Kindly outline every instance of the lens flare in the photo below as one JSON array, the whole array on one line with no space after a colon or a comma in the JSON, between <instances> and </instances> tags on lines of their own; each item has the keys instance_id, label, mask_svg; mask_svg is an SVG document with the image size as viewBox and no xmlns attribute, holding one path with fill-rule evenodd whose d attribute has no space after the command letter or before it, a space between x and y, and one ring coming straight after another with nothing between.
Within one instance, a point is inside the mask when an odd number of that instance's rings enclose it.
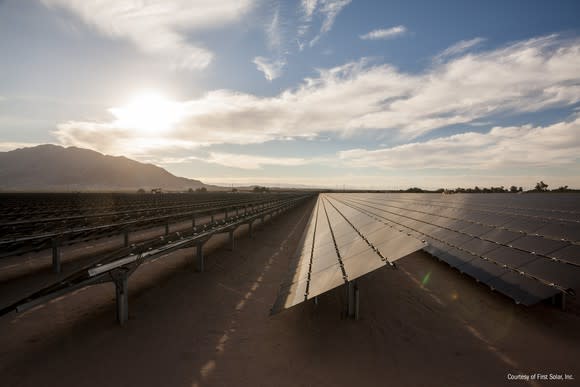
<instances>
[{"instance_id":1,"label":"lens flare","mask_svg":"<svg viewBox=\"0 0 580 387\"><path fill-rule=\"evenodd\" d=\"M428 283L430 279L431 273L432 272L428 272L423 278L421 282L423 286L426 286Z\"/></svg>"}]
</instances>

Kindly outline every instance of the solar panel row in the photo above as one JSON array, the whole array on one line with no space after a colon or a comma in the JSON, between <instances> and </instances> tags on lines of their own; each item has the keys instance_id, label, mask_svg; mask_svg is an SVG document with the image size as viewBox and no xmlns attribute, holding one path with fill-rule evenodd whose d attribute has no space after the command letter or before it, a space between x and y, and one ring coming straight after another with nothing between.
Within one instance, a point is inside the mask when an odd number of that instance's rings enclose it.
<instances>
[{"instance_id":1,"label":"solar panel row","mask_svg":"<svg viewBox=\"0 0 580 387\"><path fill-rule=\"evenodd\" d=\"M373 216L385 224L396 225L429 243L425 250L481 282L523 304L529 305L550 297L561 292L570 292L580 285L580 253L578 220L555 220L551 217L537 217L533 219L525 214L508 213L500 206L496 195L459 195L471 197L469 200L449 199L450 205L441 205L445 200L428 198L421 200L422 195L402 197L396 195L372 194L356 195L336 194L331 196L346 205ZM522 209L533 204L546 213L554 210L561 211L553 199L544 195L516 195ZM540 196L547 198L542 209ZM475 207L488 207L484 212ZM567 210L573 207L569 201ZM515 195L499 194L505 197Z\"/></svg>"},{"instance_id":2,"label":"solar panel row","mask_svg":"<svg viewBox=\"0 0 580 387\"><path fill-rule=\"evenodd\" d=\"M373 217L329 197L321 194L318 200L296 255L291 264L291 273L281 286L275 305L272 309L272 313L276 313L324 293L341 285L345 284L386 265L393 265L394 261L422 248L424 244L419 240L403 232L399 228L376 221Z\"/></svg>"}]
</instances>

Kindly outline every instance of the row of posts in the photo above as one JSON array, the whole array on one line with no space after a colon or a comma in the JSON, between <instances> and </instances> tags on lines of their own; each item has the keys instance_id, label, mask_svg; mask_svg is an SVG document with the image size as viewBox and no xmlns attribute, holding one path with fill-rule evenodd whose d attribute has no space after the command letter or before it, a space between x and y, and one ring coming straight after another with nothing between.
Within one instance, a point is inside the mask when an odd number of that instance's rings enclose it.
<instances>
[{"instance_id":1,"label":"row of posts","mask_svg":"<svg viewBox=\"0 0 580 387\"><path fill-rule=\"evenodd\" d=\"M116 288L116 311L118 321L121 325L128 320L128 278L131 272L126 268L119 268L110 273ZM52 254L52 262L53 270L56 274L61 272L61 239L55 238L51 242ZM196 252L195 269L199 272L203 272L205 268L205 259L203 250L203 246L207 240L199 241L196 245ZM229 246L230 250L234 250L235 246L234 229L227 230L229 234ZM127 227L123 231L124 246L129 247L129 234L131 230ZM247 221L249 237L253 238L253 224L254 220ZM169 223L165 223L165 235L169 235ZM196 225L195 220L195 215L192 218L192 228L195 230ZM239 215L240 207L235 207L236 218ZM266 215L262 215L260 218L262 225L265 221ZM244 215L248 215L248 205L244 207ZM215 222L214 214L211 212L211 224ZM225 219L228 219L229 212L227 208L225 211ZM257 205L260 209L265 208L265 203ZM250 212L255 211L255 206L251 205ZM279 212L270 213L270 217Z\"/></svg>"},{"instance_id":2,"label":"row of posts","mask_svg":"<svg viewBox=\"0 0 580 387\"><path fill-rule=\"evenodd\" d=\"M61 272L61 241L58 237L51 241L52 257L52 264L53 272L57 274ZM123 231L123 243L124 247L129 247L130 243L130 235L131 229L127 226ZM164 234L168 235L170 231L170 225L167 221L164 226ZM212 226L215 222L215 213L211 212L210 215L210 223ZM196 219L194 214L192 220L192 227L195 231L196 225ZM225 210L225 220L229 219L229 211L227 207ZM238 217L240 208L235 206L235 216ZM244 208L244 217L248 212L248 207L247 204ZM256 209L254 205L250 205L251 207L250 212ZM259 208L264 208L265 204L258 204ZM250 237L252 232L250 224Z\"/></svg>"}]
</instances>

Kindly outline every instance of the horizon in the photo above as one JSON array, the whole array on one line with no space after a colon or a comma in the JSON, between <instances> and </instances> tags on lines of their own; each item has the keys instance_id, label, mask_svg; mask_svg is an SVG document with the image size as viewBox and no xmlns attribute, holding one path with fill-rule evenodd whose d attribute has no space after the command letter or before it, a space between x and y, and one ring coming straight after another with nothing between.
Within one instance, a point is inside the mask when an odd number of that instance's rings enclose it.
<instances>
[{"instance_id":1,"label":"horizon","mask_svg":"<svg viewBox=\"0 0 580 387\"><path fill-rule=\"evenodd\" d=\"M44 144L79 147L160 166L175 175L225 186L257 185L320 188L395 190L416 187L423 189L516 186L531 189L540 180L556 187L580 188L580 43L579 2L565 1L554 4L538 1L489 2L467 5L456 0L418 6L412 2L379 2L341 0L265 1L224 1L218 6L176 0L138 4L128 1L33 0L0 2L0 51L11 54L0 57L0 152Z\"/></svg>"}]
</instances>

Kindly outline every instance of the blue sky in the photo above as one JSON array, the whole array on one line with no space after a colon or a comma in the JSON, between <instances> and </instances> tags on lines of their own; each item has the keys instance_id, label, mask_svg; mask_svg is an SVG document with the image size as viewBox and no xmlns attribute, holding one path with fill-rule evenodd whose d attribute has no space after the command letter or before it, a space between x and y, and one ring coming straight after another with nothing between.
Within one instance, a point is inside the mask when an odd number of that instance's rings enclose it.
<instances>
[{"instance_id":1,"label":"blue sky","mask_svg":"<svg viewBox=\"0 0 580 387\"><path fill-rule=\"evenodd\" d=\"M342 0L296 1L248 0L234 1L0 0L0 151L44 143L78 146L158 164L176 174L213 183L382 188L512 185L531 187L541 178L552 186L566 185L580 187L580 4L576 1L437 1L355 1Z\"/></svg>"}]
</instances>

